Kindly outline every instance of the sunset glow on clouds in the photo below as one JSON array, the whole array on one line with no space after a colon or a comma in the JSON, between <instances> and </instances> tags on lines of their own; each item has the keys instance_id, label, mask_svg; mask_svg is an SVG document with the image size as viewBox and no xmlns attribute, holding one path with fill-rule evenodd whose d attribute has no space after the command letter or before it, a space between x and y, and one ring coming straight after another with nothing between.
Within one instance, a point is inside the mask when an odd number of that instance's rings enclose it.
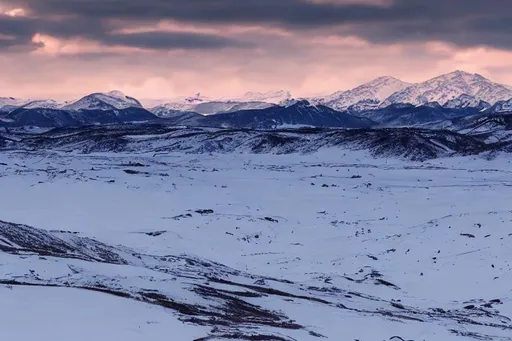
<instances>
[{"instance_id":1,"label":"sunset glow on clouds","mask_svg":"<svg viewBox=\"0 0 512 341\"><path fill-rule=\"evenodd\" d=\"M512 3L507 0L428 0L218 0L214 1L198 0L0 0L0 80L1 96L70 98L92 92L118 89L138 98L168 98L200 92L210 96L240 95L248 91L289 90L297 97L343 90L380 76L391 75L410 82L419 81L457 69L480 73L496 81L512 84L512 41L510 37Z\"/></svg>"}]
</instances>

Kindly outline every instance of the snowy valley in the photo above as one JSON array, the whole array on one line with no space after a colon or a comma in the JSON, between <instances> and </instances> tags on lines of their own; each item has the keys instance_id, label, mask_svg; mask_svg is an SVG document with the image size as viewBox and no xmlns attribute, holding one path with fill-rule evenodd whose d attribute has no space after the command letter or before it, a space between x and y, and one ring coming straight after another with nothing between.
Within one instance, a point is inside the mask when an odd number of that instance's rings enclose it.
<instances>
[{"instance_id":1,"label":"snowy valley","mask_svg":"<svg viewBox=\"0 0 512 341\"><path fill-rule=\"evenodd\" d=\"M45 340L107 341L222 340L297 341L319 340L392 341L512 340L511 251L512 140L511 89L475 75L457 72L414 85L387 76L351 90L319 98L294 99L289 92L248 93L241 98L212 99L199 94L151 108L120 92L95 93L72 102L0 100L0 301L5 305L0 316L1 335L10 341Z\"/></svg>"},{"instance_id":2,"label":"snowy valley","mask_svg":"<svg viewBox=\"0 0 512 341\"><path fill-rule=\"evenodd\" d=\"M74 340L168 340L171 334L175 340L408 340L512 340L511 265L508 261L512 215L507 198L511 197L510 154L499 152L468 155L444 153L432 136L419 141L408 154L395 154L396 134L388 134L389 144L382 153L382 136L363 146L354 138L340 137L315 147L333 131L316 138L306 133L301 144L277 143L269 136L219 130L193 130L137 125L123 127L62 129L45 132L11 132L0 154L0 198L0 301L8 303L0 327L9 340L46 339L61 339L72 334ZM440 154L418 161L410 160L428 145ZM31 301L43 299L52 309L31 308ZM12 322L31 322L37 329L13 328ZM281 139L297 139L298 132L282 131ZM65 322L57 334L43 325ZM80 322L93 321L96 329Z\"/></svg>"}]
</instances>

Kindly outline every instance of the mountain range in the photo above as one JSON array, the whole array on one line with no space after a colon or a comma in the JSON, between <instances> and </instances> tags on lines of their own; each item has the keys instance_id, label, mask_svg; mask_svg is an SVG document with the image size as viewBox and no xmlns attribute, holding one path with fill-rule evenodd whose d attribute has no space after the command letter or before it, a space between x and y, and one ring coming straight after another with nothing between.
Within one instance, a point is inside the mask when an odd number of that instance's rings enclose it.
<instances>
[{"instance_id":1,"label":"mountain range","mask_svg":"<svg viewBox=\"0 0 512 341\"><path fill-rule=\"evenodd\" d=\"M338 91L329 95L307 98L297 98L307 100L313 104L321 104L336 110L343 111L359 112L365 110L383 108L392 104L403 103L418 105L422 105L432 102L437 102L445 107L452 108L477 107L486 108L499 101L512 99L512 87L491 81L478 74L473 74L462 71L456 71L419 83L408 83L393 77L381 77L346 91ZM150 108L154 112L163 115L177 111L192 111L202 114L212 114L222 112L231 112L240 110L261 109L275 105L287 106L295 101L290 92L284 91L263 93L247 93L244 97L236 98L212 99L200 95L178 99Z\"/></svg>"},{"instance_id":2,"label":"mountain range","mask_svg":"<svg viewBox=\"0 0 512 341\"><path fill-rule=\"evenodd\" d=\"M414 126L451 127L453 120L463 117L467 119L512 111L512 87L492 82L480 75L457 71L419 83L408 83L392 77L381 77L352 89L318 97L308 98L293 98L290 92L284 91L261 93L249 92L240 97L210 98L199 93L193 96L180 98L151 107L145 106L138 100L119 91L90 94L76 101L60 102L53 100L22 100L9 97L0 98L0 125L11 127L25 126L56 127L152 121L161 121L176 125L257 129L272 129L293 126L352 128Z\"/></svg>"}]
</instances>

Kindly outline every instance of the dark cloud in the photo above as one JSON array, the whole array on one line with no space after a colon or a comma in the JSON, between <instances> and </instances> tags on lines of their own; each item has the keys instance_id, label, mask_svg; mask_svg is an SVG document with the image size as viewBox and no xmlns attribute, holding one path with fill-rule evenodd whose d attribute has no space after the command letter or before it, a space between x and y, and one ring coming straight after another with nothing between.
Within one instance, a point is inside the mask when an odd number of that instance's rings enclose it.
<instances>
[{"instance_id":1,"label":"dark cloud","mask_svg":"<svg viewBox=\"0 0 512 341\"><path fill-rule=\"evenodd\" d=\"M44 34L59 38L85 38L97 41L107 46L120 46L159 50L189 49L194 50L201 49L206 50L219 49L231 47L238 48L247 48L253 45L238 40L212 34L181 32L155 31L134 33L115 33L119 25L113 25L107 20L96 18L77 17L56 19L47 19L43 16L31 17L15 17L0 15L0 32L10 39L0 39L0 49L21 46L36 48L40 46L40 43L33 43L32 39L36 33Z\"/></svg>"},{"instance_id":2,"label":"dark cloud","mask_svg":"<svg viewBox=\"0 0 512 341\"><path fill-rule=\"evenodd\" d=\"M339 30L339 26L344 26L343 34L352 34L377 43L382 43L439 40L465 46L486 45L501 48L512 48L512 41L508 38L512 28L512 14L506 18L507 13L512 13L512 0L390 0L389 5L373 5L367 1L359 4L340 0L320 3L308 0L107 0L3 0L11 5L30 8L34 14L42 18L51 15L64 15L74 17L80 24L66 32L60 27L52 27L47 23L46 29L65 35L73 33L90 36L110 44L113 40L130 45L152 48L171 48L175 45L185 48L215 48L227 46L239 46L240 42L233 42L217 37L198 36L189 40L183 36L166 36L162 33L133 35L113 38L104 33L108 30L103 26L114 19L118 22L134 20L148 22L167 20L199 24L250 24L273 25L295 30L317 28L327 30Z\"/></svg>"},{"instance_id":3,"label":"dark cloud","mask_svg":"<svg viewBox=\"0 0 512 341\"><path fill-rule=\"evenodd\" d=\"M445 20L427 20L407 21L387 23L383 25L380 24L370 23L363 25L355 25L344 31L345 34L353 34L364 38L374 43L386 44L408 42L438 41L442 41L451 43L461 47L487 46L504 49L512 49L512 41L509 34L512 33L512 17L501 20L496 17L469 17L453 18Z\"/></svg>"},{"instance_id":4,"label":"dark cloud","mask_svg":"<svg viewBox=\"0 0 512 341\"><path fill-rule=\"evenodd\" d=\"M395 19L410 13L418 7L413 4L419 2L414 0L404 1L408 6L398 5L391 8L369 5L338 5L330 3L319 4L304 0L185 0L89 0L11 0L10 3L31 8L34 12L44 14L62 14L93 18L108 18L150 20L172 19L182 21L201 23L232 23L243 24L250 23L254 24L271 23L295 27L308 27L323 26L348 22L361 21Z\"/></svg>"},{"instance_id":5,"label":"dark cloud","mask_svg":"<svg viewBox=\"0 0 512 341\"><path fill-rule=\"evenodd\" d=\"M101 41L106 45L119 46L127 46L158 50L179 49L217 49L229 47L250 47L250 44L210 34L205 34L182 32L173 32L155 31L153 32L146 32L123 34L111 34L101 37Z\"/></svg>"},{"instance_id":6,"label":"dark cloud","mask_svg":"<svg viewBox=\"0 0 512 341\"><path fill-rule=\"evenodd\" d=\"M512 3L508 0L393 0L390 6L372 5L367 2L359 4L333 0L329 2L318 3L313 1L302 0L164 0L20 0L9 0L10 3L29 7L38 13L51 14L70 14L95 18L128 18L157 20L162 19L172 19L196 22L243 23L277 23L293 26L323 26L337 24L360 22L384 22L423 19L430 19L434 21L450 18L455 19L488 14L500 14L512 10Z\"/></svg>"}]
</instances>

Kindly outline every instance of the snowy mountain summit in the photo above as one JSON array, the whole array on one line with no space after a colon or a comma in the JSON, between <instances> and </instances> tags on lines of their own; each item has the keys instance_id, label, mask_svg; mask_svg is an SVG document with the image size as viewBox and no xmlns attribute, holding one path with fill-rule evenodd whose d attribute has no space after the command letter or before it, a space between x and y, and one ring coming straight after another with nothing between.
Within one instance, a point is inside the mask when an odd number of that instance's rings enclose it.
<instances>
[{"instance_id":1,"label":"snowy mountain summit","mask_svg":"<svg viewBox=\"0 0 512 341\"><path fill-rule=\"evenodd\" d=\"M227 100L239 102L263 102L273 104L282 104L292 99L292 95L291 95L290 91L282 90L272 91L262 93L260 92L246 92L243 96L226 99Z\"/></svg>"},{"instance_id":2,"label":"snowy mountain summit","mask_svg":"<svg viewBox=\"0 0 512 341\"><path fill-rule=\"evenodd\" d=\"M112 91L107 93L94 93L86 96L72 103L62 107L63 110L71 110L75 111L80 110L121 110L134 107L137 108L143 108L140 102L134 98L127 96L120 91Z\"/></svg>"},{"instance_id":3,"label":"snowy mountain summit","mask_svg":"<svg viewBox=\"0 0 512 341\"><path fill-rule=\"evenodd\" d=\"M0 113L4 112L8 112L26 103L26 101L21 99L10 97L0 97Z\"/></svg>"},{"instance_id":4,"label":"snowy mountain summit","mask_svg":"<svg viewBox=\"0 0 512 341\"><path fill-rule=\"evenodd\" d=\"M493 82L483 76L462 71L455 71L418 83L410 83L388 76L380 77L349 90L335 92L329 95L307 98L293 97L290 91L282 90L263 92L247 92L241 96L207 97L201 93L165 100L145 100L147 110L160 117L169 118L181 113L208 115L239 112L250 110L263 110L277 106L286 107L292 106L303 99L314 105L322 105L337 111L346 111L356 116L363 116L372 119L370 114L361 114L389 107L393 110L398 109L396 105L436 107L455 110L476 109L483 112L495 105L500 104L495 110L502 112L510 109L508 105L501 103L512 99L512 87ZM46 109L69 111L117 111L135 108L143 110L143 105L138 100L119 91L112 91L105 93L92 93L78 100L69 102L58 102L50 99L44 100L22 100L8 97L0 98L0 114L6 115L17 109L35 110Z\"/></svg>"},{"instance_id":5,"label":"snowy mountain summit","mask_svg":"<svg viewBox=\"0 0 512 341\"><path fill-rule=\"evenodd\" d=\"M381 105L384 106L395 103L408 103L418 105L436 101L443 105L458 98L461 99L461 95L472 96L474 104L482 101L493 104L499 101L512 98L512 87L492 82L486 78L478 74L473 74L458 70L454 72L436 77L421 83L414 84L402 90L395 93L385 100ZM449 104L453 105L454 101Z\"/></svg>"},{"instance_id":6,"label":"snowy mountain summit","mask_svg":"<svg viewBox=\"0 0 512 341\"><path fill-rule=\"evenodd\" d=\"M176 98L167 103L162 104L150 109L150 111L159 116L164 117L168 117L177 112L195 112L204 115L210 115L218 113L223 113L244 110L254 110L265 109L272 106L285 103L291 99L291 94L287 91L278 91L274 92L261 93L255 92L248 92L241 97L228 97L213 99L204 96L199 93L193 96Z\"/></svg>"},{"instance_id":7,"label":"snowy mountain summit","mask_svg":"<svg viewBox=\"0 0 512 341\"><path fill-rule=\"evenodd\" d=\"M493 82L478 74L473 74L462 71L457 71L433 78L423 82L413 84L404 82L394 77L381 77L350 90L344 91L339 91L327 96L312 98L311 102L325 105L338 110L348 110L356 112L386 107L392 104L403 103L419 105L436 102L443 106L451 108L480 107L485 108L497 102L512 98L512 87Z\"/></svg>"},{"instance_id":8,"label":"snowy mountain summit","mask_svg":"<svg viewBox=\"0 0 512 341\"><path fill-rule=\"evenodd\" d=\"M347 91L339 91L327 96L312 98L311 102L325 105L337 110L345 110L352 106L358 106L362 109L371 109L376 107L391 95L412 85L393 77L386 76L384 77L380 77L374 80Z\"/></svg>"}]
</instances>

